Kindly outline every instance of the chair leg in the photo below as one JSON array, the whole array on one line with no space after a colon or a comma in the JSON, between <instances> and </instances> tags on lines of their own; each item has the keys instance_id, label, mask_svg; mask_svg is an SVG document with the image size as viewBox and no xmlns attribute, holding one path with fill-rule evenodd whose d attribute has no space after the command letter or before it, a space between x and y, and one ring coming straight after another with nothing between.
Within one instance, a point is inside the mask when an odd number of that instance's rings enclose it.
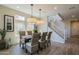
<instances>
[{"instance_id":1,"label":"chair leg","mask_svg":"<svg viewBox=\"0 0 79 59\"><path fill-rule=\"evenodd\" d=\"M47 43L47 48L49 45L47 41Z\"/></svg>"},{"instance_id":2,"label":"chair leg","mask_svg":"<svg viewBox=\"0 0 79 59\"><path fill-rule=\"evenodd\" d=\"M26 54L27 53L27 49L25 49Z\"/></svg>"},{"instance_id":3,"label":"chair leg","mask_svg":"<svg viewBox=\"0 0 79 59\"><path fill-rule=\"evenodd\" d=\"M43 49L39 44L39 50L41 50L42 52Z\"/></svg>"},{"instance_id":4,"label":"chair leg","mask_svg":"<svg viewBox=\"0 0 79 59\"><path fill-rule=\"evenodd\" d=\"M48 43L46 43L46 47L48 47Z\"/></svg>"},{"instance_id":5,"label":"chair leg","mask_svg":"<svg viewBox=\"0 0 79 59\"><path fill-rule=\"evenodd\" d=\"M48 47L51 46L51 42L48 42L47 45Z\"/></svg>"},{"instance_id":6,"label":"chair leg","mask_svg":"<svg viewBox=\"0 0 79 59\"><path fill-rule=\"evenodd\" d=\"M23 43L22 46L23 50L25 48Z\"/></svg>"},{"instance_id":7,"label":"chair leg","mask_svg":"<svg viewBox=\"0 0 79 59\"><path fill-rule=\"evenodd\" d=\"M50 45L51 47L51 43L50 41Z\"/></svg>"},{"instance_id":8,"label":"chair leg","mask_svg":"<svg viewBox=\"0 0 79 59\"><path fill-rule=\"evenodd\" d=\"M46 47L46 45L44 45L44 50Z\"/></svg>"},{"instance_id":9,"label":"chair leg","mask_svg":"<svg viewBox=\"0 0 79 59\"><path fill-rule=\"evenodd\" d=\"M47 41L45 44L45 48L47 48Z\"/></svg>"},{"instance_id":10,"label":"chair leg","mask_svg":"<svg viewBox=\"0 0 79 59\"><path fill-rule=\"evenodd\" d=\"M40 48L41 52L43 49L41 46Z\"/></svg>"},{"instance_id":11,"label":"chair leg","mask_svg":"<svg viewBox=\"0 0 79 59\"><path fill-rule=\"evenodd\" d=\"M37 50L37 54L39 54L39 50Z\"/></svg>"},{"instance_id":12,"label":"chair leg","mask_svg":"<svg viewBox=\"0 0 79 59\"><path fill-rule=\"evenodd\" d=\"M29 52L30 55L33 55L34 53Z\"/></svg>"},{"instance_id":13,"label":"chair leg","mask_svg":"<svg viewBox=\"0 0 79 59\"><path fill-rule=\"evenodd\" d=\"M19 43L20 48L21 47L21 43Z\"/></svg>"},{"instance_id":14,"label":"chair leg","mask_svg":"<svg viewBox=\"0 0 79 59\"><path fill-rule=\"evenodd\" d=\"M29 54L32 55L32 54L33 53Z\"/></svg>"}]
</instances>

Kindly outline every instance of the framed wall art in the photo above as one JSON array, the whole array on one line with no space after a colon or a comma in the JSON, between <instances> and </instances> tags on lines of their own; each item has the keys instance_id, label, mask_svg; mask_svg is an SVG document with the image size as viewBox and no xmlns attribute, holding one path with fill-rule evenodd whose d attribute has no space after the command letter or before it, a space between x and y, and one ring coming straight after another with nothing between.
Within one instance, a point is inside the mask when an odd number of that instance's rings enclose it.
<instances>
[{"instance_id":1,"label":"framed wall art","mask_svg":"<svg viewBox=\"0 0 79 59\"><path fill-rule=\"evenodd\" d=\"M4 29L9 32L13 32L14 30L14 16L4 15Z\"/></svg>"}]
</instances>

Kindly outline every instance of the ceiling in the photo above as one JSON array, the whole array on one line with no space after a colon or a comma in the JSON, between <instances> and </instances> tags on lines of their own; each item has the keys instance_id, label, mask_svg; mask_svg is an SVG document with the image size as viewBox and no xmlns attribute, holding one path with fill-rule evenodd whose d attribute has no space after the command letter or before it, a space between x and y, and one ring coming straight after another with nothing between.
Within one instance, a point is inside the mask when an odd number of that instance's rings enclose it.
<instances>
[{"instance_id":1,"label":"ceiling","mask_svg":"<svg viewBox=\"0 0 79 59\"><path fill-rule=\"evenodd\" d=\"M64 19L73 19L71 18L79 19L79 5L77 4L34 4L33 9L33 16L38 17L39 17L39 10L41 7L42 11L41 16L43 17L48 16L55 15L59 13ZM31 6L28 4L4 4L6 5L2 5L16 10L29 14L31 14Z\"/></svg>"}]
</instances>

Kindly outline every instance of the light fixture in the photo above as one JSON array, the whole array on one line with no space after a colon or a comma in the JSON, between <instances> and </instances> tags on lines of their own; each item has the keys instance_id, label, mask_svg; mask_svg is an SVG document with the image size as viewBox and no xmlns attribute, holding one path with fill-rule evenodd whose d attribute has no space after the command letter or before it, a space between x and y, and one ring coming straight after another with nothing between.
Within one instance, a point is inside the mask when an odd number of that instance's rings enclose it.
<instances>
[{"instance_id":1,"label":"light fixture","mask_svg":"<svg viewBox=\"0 0 79 59\"><path fill-rule=\"evenodd\" d=\"M55 5L54 10L57 10L57 7Z\"/></svg>"},{"instance_id":2,"label":"light fixture","mask_svg":"<svg viewBox=\"0 0 79 59\"><path fill-rule=\"evenodd\" d=\"M36 19L37 20L34 16L33 18L33 4L31 4L31 17L27 19L27 22L30 23L36 23Z\"/></svg>"},{"instance_id":3,"label":"light fixture","mask_svg":"<svg viewBox=\"0 0 79 59\"><path fill-rule=\"evenodd\" d=\"M39 9L39 15L40 19L37 20L37 25L42 25L43 24L43 20L41 19L41 10L43 9Z\"/></svg>"},{"instance_id":4,"label":"light fixture","mask_svg":"<svg viewBox=\"0 0 79 59\"><path fill-rule=\"evenodd\" d=\"M41 13L42 9L39 9L39 16L41 20Z\"/></svg>"},{"instance_id":5,"label":"light fixture","mask_svg":"<svg viewBox=\"0 0 79 59\"><path fill-rule=\"evenodd\" d=\"M42 25L44 22L42 20L38 20L37 23L37 25Z\"/></svg>"},{"instance_id":6,"label":"light fixture","mask_svg":"<svg viewBox=\"0 0 79 59\"><path fill-rule=\"evenodd\" d=\"M76 16L74 15L70 16L73 18Z\"/></svg>"}]
</instances>

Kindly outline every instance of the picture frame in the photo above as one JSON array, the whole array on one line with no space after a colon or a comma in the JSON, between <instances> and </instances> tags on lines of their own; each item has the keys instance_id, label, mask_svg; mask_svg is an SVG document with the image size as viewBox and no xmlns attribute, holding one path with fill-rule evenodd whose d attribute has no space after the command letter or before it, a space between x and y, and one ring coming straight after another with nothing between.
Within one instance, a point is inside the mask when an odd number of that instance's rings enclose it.
<instances>
[{"instance_id":1,"label":"picture frame","mask_svg":"<svg viewBox=\"0 0 79 59\"><path fill-rule=\"evenodd\" d=\"M6 15L4 15L4 29L8 32L13 32L14 30L14 16Z\"/></svg>"}]
</instances>

